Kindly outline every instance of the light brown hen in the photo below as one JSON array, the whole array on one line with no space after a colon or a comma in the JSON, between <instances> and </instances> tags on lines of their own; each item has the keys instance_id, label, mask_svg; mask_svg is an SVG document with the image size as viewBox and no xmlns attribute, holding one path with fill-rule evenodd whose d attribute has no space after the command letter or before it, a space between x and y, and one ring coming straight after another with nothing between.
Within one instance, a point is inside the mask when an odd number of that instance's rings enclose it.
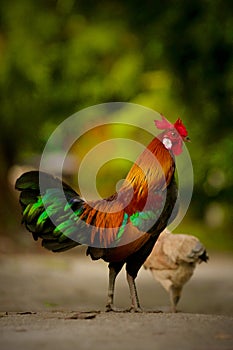
<instances>
[{"instance_id":1,"label":"light brown hen","mask_svg":"<svg viewBox=\"0 0 233 350\"><path fill-rule=\"evenodd\" d=\"M169 292L172 312L176 312L176 308L177 304L180 299L183 286L192 276L197 263L201 263L203 261L207 262L208 257L206 249L200 241L194 236L183 234L174 234L165 229L160 235L151 253L144 264L145 269L150 269L154 277L165 289Z\"/></svg>"}]
</instances>

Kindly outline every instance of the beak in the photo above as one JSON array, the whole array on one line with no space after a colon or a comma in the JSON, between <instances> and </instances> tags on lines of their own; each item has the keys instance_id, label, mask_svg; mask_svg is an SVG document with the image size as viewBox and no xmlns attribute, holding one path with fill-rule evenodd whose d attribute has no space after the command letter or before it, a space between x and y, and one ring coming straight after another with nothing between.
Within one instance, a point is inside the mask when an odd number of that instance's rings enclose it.
<instances>
[{"instance_id":1,"label":"beak","mask_svg":"<svg viewBox=\"0 0 233 350\"><path fill-rule=\"evenodd\" d=\"M191 140L187 135L184 139L185 142L191 142Z\"/></svg>"}]
</instances>

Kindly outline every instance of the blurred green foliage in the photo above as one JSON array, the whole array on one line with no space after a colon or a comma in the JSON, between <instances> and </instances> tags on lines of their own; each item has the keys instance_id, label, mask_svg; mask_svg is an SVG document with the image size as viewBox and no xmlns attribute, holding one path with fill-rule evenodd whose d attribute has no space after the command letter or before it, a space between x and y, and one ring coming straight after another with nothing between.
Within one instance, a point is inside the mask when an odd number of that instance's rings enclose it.
<instances>
[{"instance_id":1,"label":"blurred green foliage","mask_svg":"<svg viewBox=\"0 0 233 350\"><path fill-rule=\"evenodd\" d=\"M95 2L90 0L43 0L39 1L23 0L2 0L0 8L0 106L1 120L0 137L1 141L0 156L1 171L0 178L2 231L10 223L15 229L14 208L16 202L8 183L9 170L16 164L30 163L30 159L41 153L48 137L56 125L73 113L91 105L105 102L120 101L138 103L161 112L171 120L181 116L190 132L192 143L189 148L194 167L195 185L192 203L184 223L190 233L209 232L204 238L211 245L211 233L225 243L224 247L232 248L232 228L233 164L232 160L233 150L232 107L233 77L232 62L233 4L231 0L151 1L128 0Z\"/></svg>"}]
</instances>

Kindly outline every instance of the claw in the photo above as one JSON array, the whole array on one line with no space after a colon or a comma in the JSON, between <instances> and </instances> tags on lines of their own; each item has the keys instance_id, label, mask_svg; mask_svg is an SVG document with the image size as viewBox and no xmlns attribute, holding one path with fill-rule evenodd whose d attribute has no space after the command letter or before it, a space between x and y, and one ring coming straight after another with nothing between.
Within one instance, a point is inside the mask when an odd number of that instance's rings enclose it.
<instances>
[{"instance_id":1,"label":"claw","mask_svg":"<svg viewBox=\"0 0 233 350\"><path fill-rule=\"evenodd\" d=\"M111 304L107 304L106 306L106 310L104 311L109 312L116 312L116 308Z\"/></svg>"},{"instance_id":2,"label":"claw","mask_svg":"<svg viewBox=\"0 0 233 350\"><path fill-rule=\"evenodd\" d=\"M111 304L107 304L106 307L105 313L106 312L119 312L117 313L122 312L126 312L126 310L118 308Z\"/></svg>"},{"instance_id":3,"label":"claw","mask_svg":"<svg viewBox=\"0 0 233 350\"><path fill-rule=\"evenodd\" d=\"M130 308L126 309L127 312L134 313L143 313L144 312L142 308L141 307L137 307L131 306Z\"/></svg>"}]
</instances>

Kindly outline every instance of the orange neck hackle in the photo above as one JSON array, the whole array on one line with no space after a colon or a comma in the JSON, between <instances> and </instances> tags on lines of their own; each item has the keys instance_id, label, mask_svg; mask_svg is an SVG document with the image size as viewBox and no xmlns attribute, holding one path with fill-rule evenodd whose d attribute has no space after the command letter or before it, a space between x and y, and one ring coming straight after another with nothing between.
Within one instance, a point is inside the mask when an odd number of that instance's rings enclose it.
<instances>
[{"instance_id":1,"label":"orange neck hackle","mask_svg":"<svg viewBox=\"0 0 233 350\"><path fill-rule=\"evenodd\" d=\"M170 182L172 176L174 171L174 161L171 155L158 138L154 138L151 142L138 158L130 170L122 187L120 191L124 192L128 189L133 189L133 197L129 205L133 207L135 211L135 204L138 208L138 210L142 210L148 198L148 194L153 192L154 193L164 189Z\"/></svg>"}]
</instances>

